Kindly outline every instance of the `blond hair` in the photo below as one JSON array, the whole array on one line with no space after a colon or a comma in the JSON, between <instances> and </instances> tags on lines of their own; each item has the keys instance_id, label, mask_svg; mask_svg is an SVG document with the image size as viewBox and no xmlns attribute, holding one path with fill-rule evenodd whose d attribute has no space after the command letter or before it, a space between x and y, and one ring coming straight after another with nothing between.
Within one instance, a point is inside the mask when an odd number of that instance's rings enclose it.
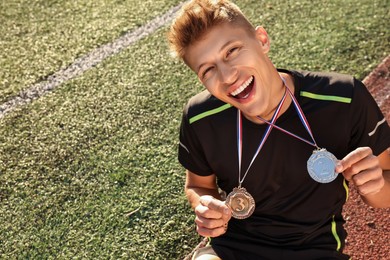
<instances>
[{"instance_id":1,"label":"blond hair","mask_svg":"<svg viewBox=\"0 0 390 260\"><path fill-rule=\"evenodd\" d=\"M167 36L170 46L173 55L183 59L187 48L192 44L199 40L213 27L225 23L229 23L235 26L241 26L249 32L254 34L255 30L254 27L247 19L238 7L230 1L224 0L193 0L184 5L179 14L173 22Z\"/></svg>"}]
</instances>

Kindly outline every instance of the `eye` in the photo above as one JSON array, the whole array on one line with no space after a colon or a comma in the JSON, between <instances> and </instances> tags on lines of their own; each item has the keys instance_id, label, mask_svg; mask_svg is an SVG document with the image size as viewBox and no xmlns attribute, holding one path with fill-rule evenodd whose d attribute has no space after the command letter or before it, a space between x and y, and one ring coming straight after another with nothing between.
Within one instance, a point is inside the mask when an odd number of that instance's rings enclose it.
<instances>
[{"instance_id":1,"label":"eye","mask_svg":"<svg viewBox=\"0 0 390 260\"><path fill-rule=\"evenodd\" d=\"M201 78L204 79L211 73L214 68L215 67L212 66L205 68L201 74Z\"/></svg>"},{"instance_id":2,"label":"eye","mask_svg":"<svg viewBox=\"0 0 390 260\"><path fill-rule=\"evenodd\" d=\"M227 57L228 57L236 53L239 49L239 47L234 47L232 48L231 48L227 51L226 56Z\"/></svg>"}]
</instances>

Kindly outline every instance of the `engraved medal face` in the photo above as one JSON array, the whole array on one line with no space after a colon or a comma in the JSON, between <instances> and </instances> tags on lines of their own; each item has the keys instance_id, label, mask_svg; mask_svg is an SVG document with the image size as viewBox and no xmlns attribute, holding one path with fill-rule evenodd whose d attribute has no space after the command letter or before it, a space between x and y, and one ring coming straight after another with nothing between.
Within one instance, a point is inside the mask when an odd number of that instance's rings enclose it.
<instances>
[{"instance_id":1,"label":"engraved medal face","mask_svg":"<svg viewBox=\"0 0 390 260\"><path fill-rule=\"evenodd\" d=\"M321 149L313 152L313 153L310 157L307 162L307 168L310 176L316 181L320 183L327 183L332 182L339 175L335 172L335 168L337 161L336 157L325 149Z\"/></svg>"},{"instance_id":2,"label":"engraved medal face","mask_svg":"<svg viewBox=\"0 0 390 260\"><path fill-rule=\"evenodd\" d=\"M232 192L229 193L226 199L226 204L230 207L232 212L232 216L237 219L244 219L250 217L254 211L255 207L255 202L252 196L247 192L245 188L239 187L238 188L234 188Z\"/></svg>"}]
</instances>

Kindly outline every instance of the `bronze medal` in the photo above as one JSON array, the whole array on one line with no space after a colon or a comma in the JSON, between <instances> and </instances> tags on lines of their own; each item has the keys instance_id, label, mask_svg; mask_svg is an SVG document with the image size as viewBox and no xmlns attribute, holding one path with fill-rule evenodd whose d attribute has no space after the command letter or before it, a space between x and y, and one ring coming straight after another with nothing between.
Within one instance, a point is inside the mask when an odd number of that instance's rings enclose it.
<instances>
[{"instance_id":1,"label":"bronze medal","mask_svg":"<svg viewBox=\"0 0 390 260\"><path fill-rule=\"evenodd\" d=\"M245 219L251 216L254 211L255 207L255 202L252 196L247 192L245 188L241 187L238 187L233 189L233 191L229 193L226 199L226 203L230 208L232 212L232 216L237 219Z\"/></svg>"}]
</instances>

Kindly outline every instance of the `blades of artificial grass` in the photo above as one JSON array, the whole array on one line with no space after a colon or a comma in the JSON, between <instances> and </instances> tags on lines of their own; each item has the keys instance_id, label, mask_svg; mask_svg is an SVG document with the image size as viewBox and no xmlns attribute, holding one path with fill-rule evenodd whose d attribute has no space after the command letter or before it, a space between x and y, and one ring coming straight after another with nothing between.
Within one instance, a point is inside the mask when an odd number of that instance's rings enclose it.
<instances>
[{"instance_id":1,"label":"blades of artificial grass","mask_svg":"<svg viewBox=\"0 0 390 260\"><path fill-rule=\"evenodd\" d=\"M146 0L141 2L137 0L125 1L109 1L101 0L95 1L91 0L83 1L35 1L16 0L12 1L0 1L0 32L1 36L0 45L0 104L29 86L46 78L55 72L68 66L75 59L88 53L99 46L112 41L121 35L143 25L157 16L162 14L180 2L179 0L170 0L162 1Z\"/></svg>"},{"instance_id":2,"label":"blades of artificial grass","mask_svg":"<svg viewBox=\"0 0 390 260\"><path fill-rule=\"evenodd\" d=\"M118 257L123 256L138 259L151 252L162 257L175 258L182 253L192 235L188 230L189 220L192 228L192 218L182 192L183 180L182 170L176 162L176 134L184 91L178 92L178 85L184 86L178 63L166 58L165 44L157 44L164 35L162 31L147 41L143 41L121 54L112 58L48 95L6 117L0 122L1 144L1 182L6 184L2 187L3 200L8 202L0 208L1 222L5 227L3 255L15 254L26 257L47 257L53 255L71 257L77 252L88 257ZM172 72L166 78L177 78L175 83L159 78L151 79L150 75L162 75L163 70ZM126 214L137 209L137 213L128 218ZM176 250L170 250L179 244L183 244ZM59 242L49 243L51 237ZM180 234L177 229L187 231ZM16 214L24 217L14 218Z\"/></svg>"}]
</instances>

